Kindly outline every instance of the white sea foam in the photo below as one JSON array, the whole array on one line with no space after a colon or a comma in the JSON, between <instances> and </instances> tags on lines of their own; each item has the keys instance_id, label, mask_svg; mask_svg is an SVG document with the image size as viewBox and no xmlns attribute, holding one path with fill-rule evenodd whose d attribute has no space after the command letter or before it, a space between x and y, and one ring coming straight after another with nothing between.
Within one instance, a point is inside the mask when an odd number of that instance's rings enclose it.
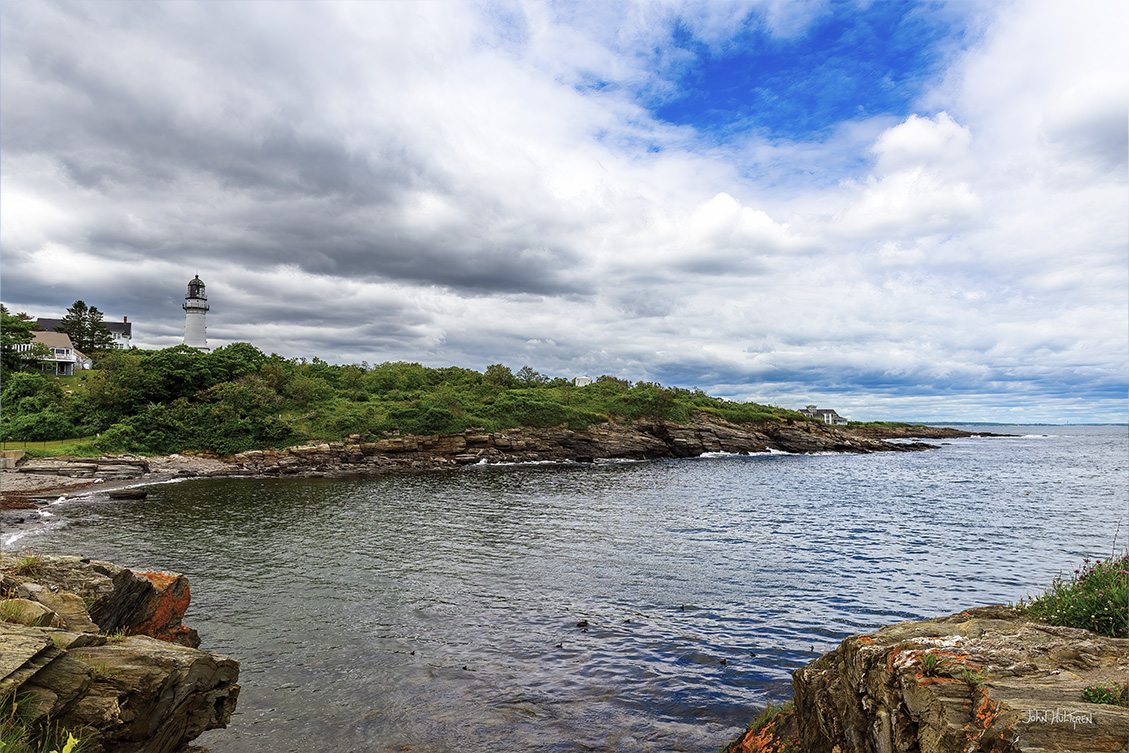
<instances>
[{"instance_id":1,"label":"white sea foam","mask_svg":"<svg viewBox=\"0 0 1129 753\"><path fill-rule=\"evenodd\" d=\"M1 541L4 549L8 549L13 544L32 532L31 530L22 530L5 536Z\"/></svg>"}]
</instances>

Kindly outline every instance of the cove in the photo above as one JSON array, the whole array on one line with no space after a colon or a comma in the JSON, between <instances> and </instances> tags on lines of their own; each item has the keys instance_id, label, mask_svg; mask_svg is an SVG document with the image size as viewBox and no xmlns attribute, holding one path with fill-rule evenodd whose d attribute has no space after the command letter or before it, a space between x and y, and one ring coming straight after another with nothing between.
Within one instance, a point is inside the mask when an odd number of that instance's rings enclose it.
<instances>
[{"instance_id":1,"label":"cove","mask_svg":"<svg viewBox=\"0 0 1129 753\"><path fill-rule=\"evenodd\" d=\"M111 502L95 496L55 508L60 525L21 539L20 546L184 572L192 584L193 604L185 621L201 633L205 648L240 659L243 690L230 729L206 733L198 742L216 753L252 750L431 751L713 751L740 730L766 698L787 698L791 673L850 635L894 622L952 613L974 605L1013 601L1039 589L1082 558L1108 555L1129 487L1125 427L1009 427L1017 439L955 439L935 451L865 455L770 455L574 465L474 466L447 473L364 479L217 479L153 486L144 502Z\"/></svg>"}]
</instances>

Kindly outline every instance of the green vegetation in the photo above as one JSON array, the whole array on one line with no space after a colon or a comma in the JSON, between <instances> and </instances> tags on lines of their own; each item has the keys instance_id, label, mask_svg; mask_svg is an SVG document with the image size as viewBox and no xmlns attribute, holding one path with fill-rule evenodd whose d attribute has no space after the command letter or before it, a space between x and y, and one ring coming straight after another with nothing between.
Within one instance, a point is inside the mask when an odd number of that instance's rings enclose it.
<instances>
[{"instance_id":1,"label":"green vegetation","mask_svg":"<svg viewBox=\"0 0 1129 753\"><path fill-rule=\"evenodd\" d=\"M721 749L721 753L736 753L740 750L775 751L782 753L796 753L799 749L799 739L794 716L794 705L792 700L779 705L769 700L763 710L748 724L744 733Z\"/></svg>"},{"instance_id":2,"label":"green vegetation","mask_svg":"<svg viewBox=\"0 0 1129 753\"><path fill-rule=\"evenodd\" d=\"M104 635L108 643L117 643L123 641L127 636L125 628L121 628L104 634Z\"/></svg>"},{"instance_id":3,"label":"green vegetation","mask_svg":"<svg viewBox=\"0 0 1129 753\"><path fill-rule=\"evenodd\" d=\"M34 697L29 694L10 694L0 700L0 753L81 753L84 747L80 737L56 724L49 723L33 724L34 712Z\"/></svg>"},{"instance_id":4,"label":"green vegetation","mask_svg":"<svg viewBox=\"0 0 1129 753\"><path fill-rule=\"evenodd\" d=\"M775 704L771 699L766 702L766 706L758 714L747 726L747 731L756 732L764 728L779 715L792 712L794 708L794 701L788 701L782 704Z\"/></svg>"},{"instance_id":5,"label":"green vegetation","mask_svg":"<svg viewBox=\"0 0 1129 753\"><path fill-rule=\"evenodd\" d=\"M120 674L120 670L113 669L107 661L95 661L89 656L81 657L91 670L91 675L94 680L108 680Z\"/></svg>"},{"instance_id":6,"label":"green vegetation","mask_svg":"<svg viewBox=\"0 0 1129 753\"><path fill-rule=\"evenodd\" d=\"M685 423L695 411L738 423L807 419L794 412L753 403L731 402L694 391L604 376L584 388L524 367L516 373L499 363L481 372L455 367L431 368L415 363L333 365L316 358L311 362L266 355L247 343L237 343L206 353L182 346L157 351L115 350L97 355L94 369L65 380L27 371L4 373L0 432L12 447L24 441L62 443L59 447L44 446L34 454L168 453L188 451L210 451L222 455L313 441L332 441L354 436L369 440L397 434L452 434L474 428L495 432L519 426L584 428L593 423L659 419Z\"/></svg>"},{"instance_id":7,"label":"green vegetation","mask_svg":"<svg viewBox=\"0 0 1129 753\"><path fill-rule=\"evenodd\" d=\"M85 354L89 355L95 352L113 348L113 336L103 322L103 315L97 307L88 306L83 300L76 300L68 310L57 330L68 335L74 347Z\"/></svg>"},{"instance_id":8,"label":"green vegetation","mask_svg":"<svg viewBox=\"0 0 1129 753\"><path fill-rule=\"evenodd\" d=\"M36 326L35 320L23 313L12 315L3 304L0 304L0 368L6 373L12 370L17 370L31 361L23 354L16 352L15 346L32 342L32 333Z\"/></svg>"},{"instance_id":9,"label":"green vegetation","mask_svg":"<svg viewBox=\"0 0 1129 753\"><path fill-rule=\"evenodd\" d=\"M0 450L24 450L29 457L53 457L65 455L76 455L91 454L92 443L96 436L80 438L46 441L34 441L24 440L0 442Z\"/></svg>"},{"instance_id":10,"label":"green vegetation","mask_svg":"<svg viewBox=\"0 0 1129 753\"><path fill-rule=\"evenodd\" d=\"M1017 607L1033 618L1055 625L1081 628L1112 637L1129 638L1129 552L1119 556L1093 562L1088 559L1067 580L1057 576L1043 595L1030 601L1021 600Z\"/></svg>"},{"instance_id":11,"label":"green vegetation","mask_svg":"<svg viewBox=\"0 0 1129 753\"><path fill-rule=\"evenodd\" d=\"M4 600L0 602L0 622L4 622L21 624L25 621L26 607L22 604L14 600Z\"/></svg>"},{"instance_id":12,"label":"green vegetation","mask_svg":"<svg viewBox=\"0 0 1129 753\"><path fill-rule=\"evenodd\" d=\"M949 658L933 653L924 653L920 658L920 666L922 674L927 677L947 676L949 672L949 666L950 662Z\"/></svg>"},{"instance_id":13,"label":"green vegetation","mask_svg":"<svg viewBox=\"0 0 1129 753\"><path fill-rule=\"evenodd\" d=\"M983 683L986 679L983 674L966 666L961 669L957 678L971 687L977 686Z\"/></svg>"},{"instance_id":14,"label":"green vegetation","mask_svg":"<svg viewBox=\"0 0 1129 753\"><path fill-rule=\"evenodd\" d=\"M1129 706L1129 684L1122 684L1114 683L1107 686L1093 686L1085 688L1082 692L1082 700L1089 703Z\"/></svg>"},{"instance_id":15,"label":"green vegetation","mask_svg":"<svg viewBox=\"0 0 1129 753\"><path fill-rule=\"evenodd\" d=\"M43 572L42 565L42 558L38 555L29 553L20 558L16 566L16 570L17 574L26 576L37 577L41 576Z\"/></svg>"}]
</instances>

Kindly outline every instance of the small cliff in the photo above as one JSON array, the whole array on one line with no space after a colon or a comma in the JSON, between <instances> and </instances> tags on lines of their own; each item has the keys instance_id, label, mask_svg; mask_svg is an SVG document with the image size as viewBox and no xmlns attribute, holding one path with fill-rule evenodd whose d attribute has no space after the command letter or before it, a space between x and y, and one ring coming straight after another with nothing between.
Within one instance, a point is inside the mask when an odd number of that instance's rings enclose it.
<instances>
[{"instance_id":1,"label":"small cliff","mask_svg":"<svg viewBox=\"0 0 1129 753\"><path fill-rule=\"evenodd\" d=\"M844 431L856 436L874 439L941 439L983 437L1013 437L1017 435L995 433L984 431L972 431L939 426L933 426L898 424L864 424L844 427Z\"/></svg>"},{"instance_id":2,"label":"small cliff","mask_svg":"<svg viewBox=\"0 0 1129 753\"><path fill-rule=\"evenodd\" d=\"M1014 610L1001 607L984 607L939 619L898 624L845 639L837 649L793 673L794 709L790 718L732 744L731 753L764 753L784 750L789 745L806 753L1043 753L1111 753L1129 750L1129 708L1082 701L1084 688L1129 682L1129 640L1104 637L1084 630L1033 623Z\"/></svg>"},{"instance_id":3,"label":"small cliff","mask_svg":"<svg viewBox=\"0 0 1129 753\"><path fill-rule=\"evenodd\" d=\"M175 573L134 572L110 563L74 557L49 556L20 558L0 554L0 698L17 694L33 728L48 723L80 732L86 753L175 753L206 730L227 726L239 693L237 661L198 650L199 636L180 622L191 597L185 577Z\"/></svg>"},{"instance_id":4,"label":"small cliff","mask_svg":"<svg viewBox=\"0 0 1129 753\"><path fill-rule=\"evenodd\" d=\"M408 435L369 442L359 441L333 442L275 451L249 451L230 457L228 462L253 474L274 475L409 470L447 467L482 462L521 462L608 459L645 459L694 457L711 452L746 454L776 450L790 453L910 451L929 448L923 444L898 444L852 435L819 423L771 423L763 425L738 425L699 413L686 425L660 421L623 424L605 423L574 431L564 426L548 428L521 427L501 432L468 431L450 435Z\"/></svg>"},{"instance_id":5,"label":"small cliff","mask_svg":"<svg viewBox=\"0 0 1129 753\"><path fill-rule=\"evenodd\" d=\"M472 430L446 435L401 435L368 442L358 438L272 450L254 450L223 458L208 454L142 458L133 457L24 459L12 469L5 470L0 509L14 509L33 506L28 500L103 483L102 490L178 477L253 476L341 476L441 469L476 463L513 463L547 461L592 461L596 459L649 459L694 457L713 452L752 454L776 451L799 454L901 452L935 448L917 441L893 443L877 438L861 436L817 422L768 422L761 424L736 424L699 412L683 425L660 420L599 424L576 430L563 426L544 428L521 427L499 432Z\"/></svg>"}]
</instances>

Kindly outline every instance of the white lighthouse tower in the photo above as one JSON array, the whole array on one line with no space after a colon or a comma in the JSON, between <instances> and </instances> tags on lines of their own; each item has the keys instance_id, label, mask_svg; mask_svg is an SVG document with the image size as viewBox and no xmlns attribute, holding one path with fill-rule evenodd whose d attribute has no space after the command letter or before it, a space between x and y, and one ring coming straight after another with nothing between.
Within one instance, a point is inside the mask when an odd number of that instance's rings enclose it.
<instances>
[{"instance_id":1,"label":"white lighthouse tower","mask_svg":"<svg viewBox=\"0 0 1129 753\"><path fill-rule=\"evenodd\" d=\"M184 336L184 345L207 352L206 328L205 315L209 309L204 283L197 274L188 284L188 289L183 308L186 313Z\"/></svg>"}]
</instances>

